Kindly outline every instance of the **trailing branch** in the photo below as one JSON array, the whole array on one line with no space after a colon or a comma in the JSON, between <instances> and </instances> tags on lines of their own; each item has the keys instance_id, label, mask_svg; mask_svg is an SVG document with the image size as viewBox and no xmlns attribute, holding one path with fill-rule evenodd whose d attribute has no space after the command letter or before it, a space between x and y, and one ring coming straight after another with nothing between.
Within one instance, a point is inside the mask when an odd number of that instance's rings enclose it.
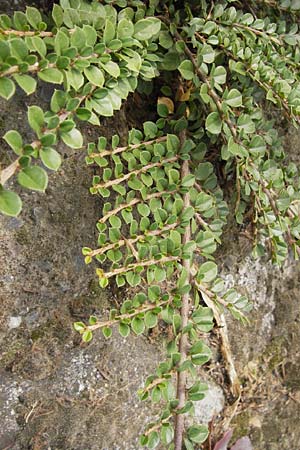
<instances>
[{"instance_id":1,"label":"trailing branch","mask_svg":"<svg viewBox=\"0 0 300 450\"><path fill-rule=\"evenodd\" d=\"M184 407L186 399L186 380L187 376L186 371L181 371L177 373L177 388L178 410ZM175 426L174 449L177 450L181 450L183 445L184 425L184 421L185 419L183 414L177 414L175 417ZM188 323L190 304L190 295L188 291L182 295L182 305L180 313L181 317L181 328L184 329ZM184 363L187 358L188 346L188 333L182 333L179 342L179 350L181 357L180 364ZM185 245L191 241L191 226L189 221L185 228L185 231L182 240L182 245ZM189 258L183 260L182 265L188 275L187 284L190 284L191 263L191 259ZM182 179L190 174L189 167L189 161L184 160L181 169L181 177ZM183 200L184 202L184 211L191 206L190 195L188 191L184 196ZM182 147L184 145L185 137L185 132L181 132L180 139Z\"/></svg>"},{"instance_id":2,"label":"trailing branch","mask_svg":"<svg viewBox=\"0 0 300 450\"><path fill-rule=\"evenodd\" d=\"M176 155L175 157L164 159L158 162L152 163L145 166L139 169L134 170L129 173L122 176L123 177L113 179L106 182L100 183L93 185L93 188L107 188L116 185L120 184L123 182L128 180L132 176L141 174L146 172L156 167L161 167L169 163L171 163L176 161L180 158Z\"/></svg>"},{"instance_id":3,"label":"trailing branch","mask_svg":"<svg viewBox=\"0 0 300 450\"><path fill-rule=\"evenodd\" d=\"M105 150L89 154L90 159L91 158L95 158L100 156L102 157L106 156L110 156L127 151L131 151L135 149L137 149L143 146L144 147L157 143L165 142L167 140L167 136L162 136L148 141L147 141L136 144L130 144L126 146L120 147L110 150Z\"/></svg>"},{"instance_id":4,"label":"trailing branch","mask_svg":"<svg viewBox=\"0 0 300 450\"><path fill-rule=\"evenodd\" d=\"M177 190L173 190L171 191L155 192L151 194L147 195L145 199L139 198L135 198L129 202L128 203L124 203L120 205L116 208L112 210L105 214L102 218L97 221L100 223L104 223L111 217L117 215L121 210L129 208L137 204L142 202L146 202L154 198L160 198L164 196L165 195L170 195L174 194L178 191Z\"/></svg>"}]
</instances>

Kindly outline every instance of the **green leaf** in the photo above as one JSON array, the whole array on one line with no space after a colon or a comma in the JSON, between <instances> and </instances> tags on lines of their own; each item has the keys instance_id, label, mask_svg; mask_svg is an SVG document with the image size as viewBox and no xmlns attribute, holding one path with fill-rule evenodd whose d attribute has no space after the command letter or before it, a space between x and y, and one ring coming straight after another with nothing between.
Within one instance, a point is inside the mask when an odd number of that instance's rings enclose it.
<instances>
[{"instance_id":1,"label":"green leaf","mask_svg":"<svg viewBox=\"0 0 300 450\"><path fill-rule=\"evenodd\" d=\"M221 85L226 83L226 79L227 73L225 67L221 66L217 66L212 73L212 77L215 83Z\"/></svg>"},{"instance_id":2,"label":"green leaf","mask_svg":"<svg viewBox=\"0 0 300 450\"><path fill-rule=\"evenodd\" d=\"M158 319L157 314L153 313L152 311L148 311L145 315L145 319L144 317L146 327L149 328L153 328L157 325L158 321Z\"/></svg>"},{"instance_id":3,"label":"green leaf","mask_svg":"<svg viewBox=\"0 0 300 450\"><path fill-rule=\"evenodd\" d=\"M28 49L23 39L19 38L15 38L11 39L9 43L10 43L11 55L18 59L20 61L24 61L28 54Z\"/></svg>"},{"instance_id":4,"label":"green leaf","mask_svg":"<svg viewBox=\"0 0 300 450\"><path fill-rule=\"evenodd\" d=\"M133 287L138 286L141 282L141 278L139 274L130 271L126 273L126 281Z\"/></svg>"},{"instance_id":5,"label":"green leaf","mask_svg":"<svg viewBox=\"0 0 300 450\"><path fill-rule=\"evenodd\" d=\"M187 430L187 434L190 440L198 444L205 442L208 436L209 432L207 427L203 425L193 425Z\"/></svg>"},{"instance_id":6,"label":"green leaf","mask_svg":"<svg viewBox=\"0 0 300 450\"><path fill-rule=\"evenodd\" d=\"M45 133L41 138L40 140L43 147L49 147L54 144L56 143L56 134L52 133Z\"/></svg>"},{"instance_id":7,"label":"green leaf","mask_svg":"<svg viewBox=\"0 0 300 450\"><path fill-rule=\"evenodd\" d=\"M231 89L228 94L228 95L225 100L225 101L229 106L236 107L242 106L242 96L240 92L236 89Z\"/></svg>"},{"instance_id":8,"label":"green leaf","mask_svg":"<svg viewBox=\"0 0 300 450\"><path fill-rule=\"evenodd\" d=\"M183 78L187 80L192 80L194 77L194 67L191 61L189 60L185 60L179 65L178 69Z\"/></svg>"},{"instance_id":9,"label":"green leaf","mask_svg":"<svg viewBox=\"0 0 300 450\"><path fill-rule=\"evenodd\" d=\"M114 38L115 34L115 27L113 23L109 20L106 20L105 25L103 36L103 41L106 45L107 44Z\"/></svg>"},{"instance_id":10,"label":"green leaf","mask_svg":"<svg viewBox=\"0 0 300 450\"><path fill-rule=\"evenodd\" d=\"M266 151L266 143L262 136L260 136L256 135L258 136L253 136L249 145L249 149L251 153L252 154L256 156L264 156L264 155Z\"/></svg>"},{"instance_id":11,"label":"green leaf","mask_svg":"<svg viewBox=\"0 0 300 450\"><path fill-rule=\"evenodd\" d=\"M215 57L215 52L211 45L204 44L204 45L201 51L201 55L203 59L204 62L207 63L211 64L214 61Z\"/></svg>"},{"instance_id":12,"label":"green leaf","mask_svg":"<svg viewBox=\"0 0 300 450\"><path fill-rule=\"evenodd\" d=\"M186 438L184 438L184 443L186 450L195 450L195 448L193 444Z\"/></svg>"},{"instance_id":13,"label":"green leaf","mask_svg":"<svg viewBox=\"0 0 300 450\"><path fill-rule=\"evenodd\" d=\"M75 331L79 332L83 332L84 331L86 327L84 323L82 322L75 322L74 324L73 322L73 326L75 330Z\"/></svg>"},{"instance_id":14,"label":"green leaf","mask_svg":"<svg viewBox=\"0 0 300 450\"><path fill-rule=\"evenodd\" d=\"M134 26L131 20L129 20L126 18L119 20L119 22L117 28L117 36L119 39L123 39L128 38L132 36L134 32Z\"/></svg>"},{"instance_id":15,"label":"green leaf","mask_svg":"<svg viewBox=\"0 0 300 450\"><path fill-rule=\"evenodd\" d=\"M60 56L69 46L69 38L66 33L59 29L55 37L54 44L54 49L58 56Z\"/></svg>"},{"instance_id":16,"label":"green leaf","mask_svg":"<svg viewBox=\"0 0 300 450\"><path fill-rule=\"evenodd\" d=\"M152 449L156 448L160 441L160 438L158 432L154 431L152 431L148 436L148 438L147 447L152 450Z\"/></svg>"},{"instance_id":17,"label":"green leaf","mask_svg":"<svg viewBox=\"0 0 300 450\"><path fill-rule=\"evenodd\" d=\"M61 84L63 81L63 75L61 71L55 68L47 68L38 72L38 77L42 80L46 82L57 84Z\"/></svg>"},{"instance_id":18,"label":"green leaf","mask_svg":"<svg viewBox=\"0 0 300 450\"><path fill-rule=\"evenodd\" d=\"M0 188L0 212L6 215L15 217L18 216L21 211L22 207L22 202L19 196L14 192L7 190L6 190L1 187Z\"/></svg>"},{"instance_id":19,"label":"green leaf","mask_svg":"<svg viewBox=\"0 0 300 450\"><path fill-rule=\"evenodd\" d=\"M17 155L21 155L22 154L23 142L22 138L19 132L14 130L9 130L3 137L3 138L7 143L14 151Z\"/></svg>"},{"instance_id":20,"label":"green leaf","mask_svg":"<svg viewBox=\"0 0 300 450\"><path fill-rule=\"evenodd\" d=\"M95 66L90 66L84 69L84 73L87 79L96 86L102 87L104 84L105 79L101 70Z\"/></svg>"},{"instance_id":21,"label":"green leaf","mask_svg":"<svg viewBox=\"0 0 300 450\"><path fill-rule=\"evenodd\" d=\"M35 92L37 84L36 80L32 77L28 75L24 74L24 75L15 74L14 77L14 78L17 83L26 94L29 95Z\"/></svg>"},{"instance_id":22,"label":"green leaf","mask_svg":"<svg viewBox=\"0 0 300 450\"><path fill-rule=\"evenodd\" d=\"M26 16L27 20L32 27L37 30L39 29L39 25L42 21L42 17L40 13L36 8L32 7L26 7Z\"/></svg>"},{"instance_id":23,"label":"green leaf","mask_svg":"<svg viewBox=\"0 0 300 450\"><path fill-rule=\"evenodd\" d=\"M209 361L211 359L212 353L209 347L201 340L192 345L189 352L191 355L191 359L193 364L196 365L202 365Z\"/></svg>"},{"instance_id":24,"label":"green leaf","mask_svg":"<svg viewBox=\"0 0 300 450\"><path fill-rule=\"evenodd\" d=\"M0 80L0 96L4 98L6 100L8 100L14 95L15 91L15 85L12 80L6 77L1 77Z\"/></svg>"},{"instance_id":25,"label":"green leaf","mask_svg":"<svg viewBox=\"0 0 300 450\"><path fill-rule=\"evenodd\" d=\"M112 329L109 327L103 327L102 332L105 338L107 339L111 337L112 335Z\"/></svg>"},{"instance_id":26,"label":"green leaf","mask_svg":"<svg viewBox=\"0 0 300 450\"><path fill-rule=\"evenodd\" d=\"M174 42L173 41L171 34L167 31L161 31L159 35L159 42L162 47L166 49L168 49L172 47Z\"/></svg>"},{"instance_id":27,"label":"green leaf","mask_svg":"<svg viewBox=\"0 0 300 450\"><path fill-rule=\"evenodd\" d=\"M143 320L137 317L136 317L132 320L131 325L131 327L135 334L138 335L142 334L144 332L145 328L145 324Z\"/></svg>"},{"instance_id":28,"label":"green leaf","mask_svg":"<svg viewBox=\"0 0 300 450\"><path fill-rule=\"evenodd\" d=\"M39 37L38 36L34 36L31 38L31 42L36 51L40 54L41 57L45 57L47 53L47 50L46 45L43 40Z\"/></svg>"},{"instance_id":29,"label":"green leaf","mask_svg":"<svg viewBox=\"0 0 300 450\"><path fill-rule=\"evenodd\" d=\"M222 121L220 116L218 112L212 112L207 116L205 124L206 128L206 130L210 132L212 134L220 134L222 129Z\"/></svg>"},{"instance_id":30,"label":"green leaf","mask_svg":"<svg viewBox=\"0 0 300 450\"><path fill-rule=\"evenodd\" d=\"M93 47L95 44L97 40L97 33L94 27L84 24L83 27L83 31L85 35L86 43L86 45L91 46Z\"/></svg>"},{"instance_id":31,"label":"green leaf","mask_svg":"<svg viewBox=\"0 0 300 450\"><path fill-rule=\"evenodd\" d=\"M126 338L130 333L130 328L127 324L120 322L119 327L119 333L122 337Z\"/></svg>"},{"instance_id":32,"label":"green leaf","mask_svg":"<svg viewBox=\"0 0 300 450\"><path fill-rule=\"evenodd\" d=\"M70 147L74 149L82 148L83 144L83 137L81 133L78 129L74 128L71 131L67 132L63 132L61 133L61 137L64 143Z\"/></svg>"},{"instance_id":33,"label":"green leaf","mask_svg":"<svg viewBox=\"0 0 300 450\"><path fill-rule=\"evenodd\" d=\"M60 167L62 160L60 155L57 151L53 149L48 147L49 148L42 148L40 151L40 157L44 165L50 169L56 171Z\"/></svg>"},{"instance_id":34,"label":"green leaf","mask_svg":"<svg viewBox=\"0 0 300 450\"><path fill-rule=\"evenodd\" d=\"M41 168L37 166L29 166L20 171L18 175L18 181L20 185L29 189L40 191L44 192L47 186L48 182L48 176L46 172Z\"/></svg>"},{"instance_id":35,"label":"green leaf","mask_svg":"<svg viewBox=\"0 0 300 450\"><path fill-rule=\"evenodd\" d=\"M70 40L70 44L74 47L80 51L86 44L86 37L84 32L81 28L77 27L74 28L76 29L72 32Z\"/></svg>"},{"instance_id":36,"label":"green leaf","mask_svg":"<svg viewBox=\"0 0 300 450\"><path fill-rule=\"evenodd\" d=\"M171 443L173 439L174 435L174 431L172 426L169 424L163 424L161 430L161 440L164 445L167 445Z\"/></svg>"},{"instance_id":37,"label":"green leaf","mask_svg":"<svg viewBox=\"0 0 300 450\"><path fill-rule=\"evenodd\" d=\"M34 105L28 107L28 113L27 113L29 125L37 134L39 137L42 128L44 125L44 115L43 110L39 107Z\"/></svg>"},{"instance_id":38,"label":"green leaf","mask_svg":"<svg viewBox=\"0 0 300 450\"><path fill-rule=\"evenodd\" d=\"M89 330L87 330L83 333L82 338L83 342L87 343L91 341L93 337L93 335L91 331Z\"/></svg>"},{"instance_id":39,"label":"green leaf","mask_svg":"<svg viewBox=\"0 0 300 450\"><path fill-rule=\"evenodd\" d=\"M154 36L159 33L161 26L161 22L159 19L155 18L148 18L146 19L142 19L136 22L134 26L134 34L133 36L135 39L143 41L151 39Z\"/></svg>"},{"instance_id":40,"label":"green leaf","mask_svg":"<svg viewBox=\"0 0 300 450\"><path fill-rule=\"evenodd\" d=\"M206 307L204 307L200 305L197 309L197 310L193 312L192 317L193 321L197 324L197 328L201 331L205 332L209 332L213 327L213 321L214 317L213 312L210 308Z\"/></svg>"},{"instance_id":41,"label":"green leaf","mask_svg":"<svg viewBox=\"0 0 300 450\"><path fill-rule=\"evenodd\" d=\"M112 61L108 61L106 64L102 64L103 69L110 75L115 78L118 78L120 75L120 68L118 64Z\"/></svg>"},{"instance_id":42,"label":"green leaf","mask_svg":"<svg viewBox=\"0 0 300 450\"><path fill-rule=\"evenodd\" d=\"M53 6L52 13L52 17L57 27L60 28L63 23L63 11L61 7L59 5L55 4Z\"/></svg>"},{"instance_id":43,"label":"green leaf","mask_svg":"<svg viewBox=\"0 0 300 450\"><path fill-rule=\"evenodd\" d=\"M200 267L198 274L201 280L202 281L207 283L212 281L216 278L218 271L217 265L213 262L212 261L208 261L208 262L203 263Z\"/></svg>"},{"instance_id":44,"label":"green leaf","mask_svg":"<svg viewBox=\"0 0 300 450\"><path fill-rule=\"evenodd\" d=\"M181 185L184 187L192 187L194 185L195 181L195 176L192 174L188 174L190 175L186 175L182 180Z\"/></svg>"}]
</instances>

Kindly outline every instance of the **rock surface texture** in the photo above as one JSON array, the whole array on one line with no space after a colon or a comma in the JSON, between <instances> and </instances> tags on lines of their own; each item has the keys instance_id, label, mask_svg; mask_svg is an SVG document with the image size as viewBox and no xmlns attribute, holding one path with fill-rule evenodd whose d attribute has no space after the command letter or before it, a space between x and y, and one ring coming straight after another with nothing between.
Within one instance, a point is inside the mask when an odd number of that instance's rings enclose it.
<instances>
[{"instance_id":1,"label":"rock surface texture","mask_svg":"<svg viewBox=\"0 0 300 450\"><path fill-rule=\"evenodd\" d=\"M1 306L0 355L0 449L21 450L139 450L138 436L153 414L147 405L139 402L136 393L146 376L154 370L163 352L163 337L131 337L126 340L116 335L107 342L99 332L90 345L82 345L72 327L73 321L86 320L90 314L104 315L109 307L124 297L124 293L105 292L97 287L93 268L85 266L81 253L82 246L95 246L94 225L99 217L100 206L97 199L87 192L94 170L85 166L84 155L79 151L71 151L61 145L60 150L65 160L58 174L49 173L49 187L44 195L22 191L24 210L19 218L0 217L0 302ZM250 327L243 327L227 317L233 354L242 385L242 399L233 421L236 437L249 434L256 450L298 450L300 439L299 421L300 417L300 313L299 304L300 282L300 264L291 262L282 269L276 269L267 261L254 262L244 249L244 242L230 235L220 254L220 264L228 285L236 284L249 295L254 304ZM27 98L20 93L9 102L0 102L0 131L2 136L8 129L15 128L30 139L30 131L27 126L26 110L31 101L44 107L52 94L42 87L36 98ZM211 420L214 415L220 414L227 397L222 381L222 361L216 362L209 376L210 394L197 411L198 420ZM112 120L104 122L99 133L126 132L127 124L121 112ZM29 1L1 1L0 12L10 13L17 8L23 8ZM286 136L286 145L297 153L300 141L299 132L291 131ZM0 154L1 159L10 157L7 147L2 143ZM92 134L96 131L86 127L85 134Z\"/></svg>"}]
</instances>

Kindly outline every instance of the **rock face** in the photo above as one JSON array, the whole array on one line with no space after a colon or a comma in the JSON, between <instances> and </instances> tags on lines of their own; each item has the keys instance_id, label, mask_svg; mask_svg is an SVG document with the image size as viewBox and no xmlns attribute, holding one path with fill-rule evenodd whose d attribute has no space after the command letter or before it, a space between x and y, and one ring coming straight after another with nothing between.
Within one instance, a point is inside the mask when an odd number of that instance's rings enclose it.
<instances>
[{"instance_id":1,"label":"rock face","mask_svg":"<svg viewBox=\"0 0 300 450\"><path fill-rule=\"evenodd\" d=\"M154 370L163 353L163 338L133 337L125 340L116 335L107 342L99 332L89 346L82 345L72 328L72 322L87 319L90 314L104 315L110 306L122 298L125 294L102 291L96 285L93 268L84 264L80 251L83 246L94 246L96 241L95 224L99 216L100 202L87 191L94 171L87 168L81 152L73 152L61 145L60 150L66 160L58 174L50 174L50 183L45 195L22 191L24 210L18 219L0 217L0 299L1 309L0 348L1 352L0 387L0 448L14 450L139 450L138 436L155 412L139 402L136 393L146 376ZM229 286L234 283L248 293L254 304L251 326L244 328L227 316L231 343L236 365L243 386L243 397L233 422L236 438L249 433L256 450L298 450L300 440L299 420L300 416L300 313L298 300L300 289L300 264L290 262L282 269L276 269L267 262L254 262L243 248L243 242L230 236L221 251L220 266ZM36 97L26 98L20 93L9 102L0 103L0 120L1 136L10 128L18 129L29 141L32 137L26 121L26 108L30 102L40 104L44 108L51 94L43 87ZM216 374L209 377L210 393L197 410L198 421L209 420L223 408L225 394L216 363ZM126 133L127 125L124 114L120 113L112 120L104 122L98 134ZM17 8L23 8L29 1L1 1L0 12L10 13ZM297 153L300 137L295 131L287 134L287 145ZM4 144L0 153L1 159L10 157ZM91 135L97 132L86 126L85 133ZM30 3L45 6L43 1Z\"/></svg>"}]
</instances>

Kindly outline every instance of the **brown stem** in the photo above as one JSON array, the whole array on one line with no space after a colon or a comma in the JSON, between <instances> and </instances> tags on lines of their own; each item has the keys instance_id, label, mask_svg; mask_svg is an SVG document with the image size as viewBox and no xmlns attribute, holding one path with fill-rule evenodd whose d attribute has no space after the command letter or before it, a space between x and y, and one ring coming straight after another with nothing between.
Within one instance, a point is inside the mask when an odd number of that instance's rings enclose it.
<instances>
[{"instance_id":1,"label":"brown stem","mask_svg":"<svg viewBox=\"0 0 300 450\"><path fill-rule=\"evenodd\" d=\"M106 245L105 246L95 250L91 251L88 255L89 256L94 257L92 256L100 255L112 249L121 247L128 244L133 244L139 241L147 239L147 237L158 236L162 235L162 234L175 228L179 225L176 221L175 223L166 225L166 226L161 229L150 231L131 239L122 239L117 242Z\"/></svg>"},{"instance_id":2,"label":"brown stem","mask_svg":"<svg viewBox=\"0 0 300 450\"><path fill-rule=\"evenodd\" d=\"M165 159L161 161L149 164L139 169L134 170L123 176L122 177L113 179L106 182L97 184L92 187L94 188L107 188L111 186L119 184L127 180L133 175L138 175L144 173L153 168L157 167L161 167L162 165L177 161L179 157L177 156L171 158Z\"/></svg>"},{"instance_id":3,"label":"brown stem","mask_svg":"<svg viewBox=\"0 0 300 450\"><path fill-rule=\"evenodd\" d=\"M204 227L202 228L208 229L209 227L208 223L204 221L204 220L199 213L195 213L195 217L200 226Z\"/></svg>"},{"instance_id":4,"label":"brown stem","mask_svg":"<svg viewBox=\"0 0 300 450\"><path fill-rule=\"evenodd\" d=\"M119 213L120 211L124 209L129 208L139 203L151 200L153 198L159 198L163 196L164 195L171 195L176 193L178 191L174 190L173 191L169 191L157 192L150 194L144 199L140 198L135 198L129 202L128 203L124 203L120 205L116 208L110 211L104 216L100 219L97 221L100 223L105 223L110 217L115 215Z\"/></svg>"},{"instance_id":5,"label":"brown stem","mask_svg":"<svg viewBox=\"0 0 300 450\"><path fill-rule=\"evenodd\" d=\"M21 72L20 71L20 69L18 65L14 65L5 71L0 73L0 77L4 77L7 76L12 75L15 73ZM27 71L25 72L37 72L42 69L40 69L39 62L34 63L36 64L30 65L29 64ZM50 62L47 66L47 68L51 68L56 67L56 64L52 63L51 65Z\"/></svg>"},{"instance_id":6,"label":"brown stem","mask_svg":"<svg viewBox=\"0 0 300 450\"><path fill-rule=\"evenodd\" d=\"M111 156L122 152L139 148L142 146L146 146L151 145L155 143L165 142L167 140L167 136L163 136L152 140L139 143L140 144L130 144L126 146L122 147L118 147L112 150L104 150L96 153L92 153L88 155L91 159L92 158L107 156Z\"/></svg>"},{"instance_id":7,"label":"brown stem","mask_svg":"<svg viewBox=\"0 0 300 450\"><path fill-rule=\"evenodd\" d=\"M148 267L152 265L154 265L163 264L167 262L178 261L180 257L176 256L168 256L162 258L158 260L154 259L142 261L133 264L129 264L128 266L118 268L113 270L109 272L105 272L101 269L96 269L96 271L97 275L101 278L110 278L117 275L125 273L129 271L134 270L140 267Z\"/></svg>"},{"instance_id":8,"label":"brown stem","mask_svg":"<svg viewBox=\"0 0 300 450\"><path fill-rule=\"evenodd\" d=\"M143 392L147 392L149 391L156 386L161 383L167 381L167 378L158 378L154 380L153 380L148 386L143 389ZM174 373L174 369L167 373L170 374Z\"/></svg>"},{"instance_id":9,"label":"brown stem","mask_svg":"<svg viewBox=\"0 0 300 450\"><path fill-rule=\"evenodd\" d=\"M123 314L120 315L115 317L115 319L109 320L102 322L97 323L94 325L90 325L86 327L89 331L94 331L98 329L111 326L116 324L123 320L131 319L131 318L143 313L145 313L163 305L170 303L170 299L167 300L156 304L151 303L151 304L144 305L141 307L136 309L133 313Z\"/></svg>"},{"instance_id":10,"label":"brown stem","mask_svg":"<svg viewBox=\"0 0 300 450\"><path fill-rule=\"evenodd\" d=\"M1 29L3 30L0 30L0 34L7 35L15 35L21 37L29 37L33 36L44 37L53 37L54 35L54 33L46 31L22 31L10 29L6 30Z\"/></svg>"},{"instance_id":11,"label":"brown stem","mask_svg":"<svg viewBox=\"0 0 300 450\"><path fill-rule=\"evenodd\" d=\"M177 388L178 410L184 407L186 400L186 386L187 376L185 371L177 372ZM185 424L184 423L184 414L177 414L175 417L175 427L174 446L174 450L182 450L183 438ZM188 292L182 295L181 320L181 329L184 329L188 323L190 296ZM181 333L179 344L179 351L181 355L181 364L187 359L188 345L188 333ZM187 284L190 284L191 274L191 260L190 259L184 259L182 263L183 267L188 275ZM185 229L182 241L182 246L191 241L191 227L189 222ZM189 174L189 161L184 160L181 169L181 177L182 179ZM184 200L184 210L190 207L190 194L188 192L184 194L183 202ZM185 132L182 132L180 136L181 144L182 146L184 144L185 136Z\"/></svg>"},{"instance_id":12,"label":"brown stem","mask_svg":"<svg viewBox=\"0 0 300 450\"><path fill-rule=\"evenodd\" d=\"M162 424L169 422L169 421L172 417L172 414L165 419L162 420L158 423L154 425L145 432L144 434L147 436L154 431L159 430L161 428Z\"/></svg>"}]
</instances>

